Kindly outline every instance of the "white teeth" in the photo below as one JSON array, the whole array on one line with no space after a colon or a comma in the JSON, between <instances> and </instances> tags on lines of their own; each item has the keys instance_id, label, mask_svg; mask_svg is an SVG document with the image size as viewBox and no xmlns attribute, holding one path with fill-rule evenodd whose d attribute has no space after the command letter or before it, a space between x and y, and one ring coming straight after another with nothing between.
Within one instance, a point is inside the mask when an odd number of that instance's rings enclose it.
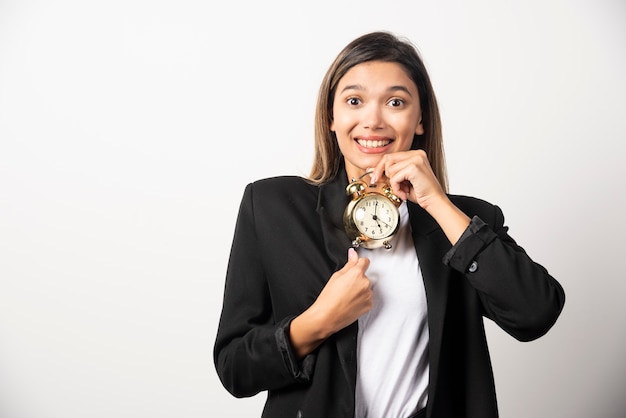
<instances>
[{"instance_id":1,"label":"white teeth","mask_svg":"<svg viewBox=\"0 0 626 418\"><path fill-rule=\"evenodd\" d=\"M369 140L357 139L357 142L362 146L368 148L375 148L382 147L387 145L392 141L388 140Z\"/></svg>"}]
</instances>

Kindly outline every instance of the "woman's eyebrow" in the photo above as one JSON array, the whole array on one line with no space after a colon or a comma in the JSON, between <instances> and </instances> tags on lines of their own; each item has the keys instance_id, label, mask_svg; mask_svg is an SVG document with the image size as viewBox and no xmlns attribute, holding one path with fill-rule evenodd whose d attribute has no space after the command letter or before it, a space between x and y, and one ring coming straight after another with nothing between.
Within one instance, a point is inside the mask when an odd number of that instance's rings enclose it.
<instances>
[{"instance_id":1,"label":"woman's eyebrow","mask_svg":"<svg viewBox=\"0 0 626 418\"><path fill-rule=\"evenodd\" d=\"M341 91L341 93L342 93L347 90L365 90L365 89L362 85L356 84L352 84L354 85L348 85L344 87Z\"/></svg>"},{"instance_id":2,"label":"woman's eyebrow","mask_svg":"<svg viewBox=\"0 0 626 418\"><path fill-rule=\"evenodd\" d=\"M410 90L406 87L402 85L393 85L395 86L391 86L386 90L390 92L399 91L401 91L406 92L408 95L412 97ZM347 90L366 90L366 88L361 85L357 84L351 84L353 85L348 85L344 87L341 91L341 93L345 92Z\"/></svg>"},{"instance_id":3,"label":"woman's eyebrow","mask_svg":"<svg viewBox=\"0 0 626 418\"><path fill-rule=\"evenodd\" d=\"M412 95L409 89L406 87L402 85L395 85L397 86L392 86L388 88L388 91L392 92L393 91L402 91L407 93L408 95L412 97Z\"/></svg>"}]
</instances>

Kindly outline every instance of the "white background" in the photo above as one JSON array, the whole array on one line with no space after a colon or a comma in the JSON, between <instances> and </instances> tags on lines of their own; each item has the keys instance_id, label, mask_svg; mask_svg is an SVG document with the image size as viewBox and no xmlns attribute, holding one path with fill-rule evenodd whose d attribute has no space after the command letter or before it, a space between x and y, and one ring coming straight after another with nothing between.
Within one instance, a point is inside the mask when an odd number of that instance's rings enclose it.
<instances>
[{"instance_id":1,"label":"white background","mask_svg":"<svg viewBox=\"0 0 626 418\"><path fill-rule=\"evenodd\" d=\"M313 118L317 90L327 66L346 43L367 31L382 29L410 38L423 53L441 106L452 193L480 196L502 207L513 237L563 284L568 299L556 327L540 340L520 344L488 322L487 327L502 418L622 418L626 383L626 280L624 274L626 147L626 5L622 0L440 1L292 1L108 0L0 0L0 418L259 417L265 395L235 400L221 387L213 366L212 352L235 217L245 183L265 176L308 173L311 162Z\"/></svg>"}]
</instances>

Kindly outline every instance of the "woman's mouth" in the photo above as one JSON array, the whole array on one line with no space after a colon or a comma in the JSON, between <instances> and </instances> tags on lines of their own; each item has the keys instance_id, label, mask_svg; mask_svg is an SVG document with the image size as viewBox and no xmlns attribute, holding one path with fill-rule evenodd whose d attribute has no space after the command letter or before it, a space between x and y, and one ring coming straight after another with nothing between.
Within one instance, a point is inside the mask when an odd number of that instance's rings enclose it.
<instances>
[{"instance_id":1,"label":"woman's mouth","mask_svg":"<svg viewBox=\"0 0 626 418\"><path fill-rule=\"evenodd\" d=\"M389 139L361 139L357 138L356 140L359 145L365 148L379 148L384 147L388 145L393 141Z\"/></svg>"}]
</instances>

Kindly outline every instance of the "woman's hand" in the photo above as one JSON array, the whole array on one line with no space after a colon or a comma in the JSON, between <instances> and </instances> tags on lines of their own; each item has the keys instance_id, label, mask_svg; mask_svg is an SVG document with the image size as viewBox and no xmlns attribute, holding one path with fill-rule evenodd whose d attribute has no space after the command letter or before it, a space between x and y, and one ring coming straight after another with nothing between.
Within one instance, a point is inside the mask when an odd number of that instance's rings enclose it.
<instances>
[{"instance_id":1,"label":"woman's hand","mask_svg":"<svg viewBox=\"0 0 626 418\"><path fill-rule=\"evenodd\" d=\"M403 200L407 200L417 204L426 210L439 224L451 243L455 244L469 224L470 219L452 203L438 181L432 169L426 154L423 150L412 150L388 154L383 156L377 166L371 170L371 180L373 184L387 176L389 184L396 195Z\"/></svg>"},{"instance_id":2,"label":"woman's hand","mask_svg":"<svg viewBox=\"0 0 626 418\"><path fill-rule=\"evenodd\" d=\"M432 201L447 199L446 195L436 177L432 169L426 154L423 150L412 150L410 151L400 152L384 155L381 159L377 166L372 169L371 180L373 184L387 176L389 180L389 184L397 196L403 200L407 200L417 204L427 210L429 205Z\"/></svg>"},{"instance_id":3,"label":"woman's hand","mask_svg":"<svg viewBox=\"0 0 626 418\"><path fill-rule=\"evenodd\" d=\"M351 324L373 307L373 294L370 281L366 275L370 260L366 258L360 258L355 250L351 248L348 252L348 260L344 267L333 274L312 306L293 320L291 324L289 333L293 349L298 357L302 357L311 352L329 336Z\"/></svg>"}]
</instances>

